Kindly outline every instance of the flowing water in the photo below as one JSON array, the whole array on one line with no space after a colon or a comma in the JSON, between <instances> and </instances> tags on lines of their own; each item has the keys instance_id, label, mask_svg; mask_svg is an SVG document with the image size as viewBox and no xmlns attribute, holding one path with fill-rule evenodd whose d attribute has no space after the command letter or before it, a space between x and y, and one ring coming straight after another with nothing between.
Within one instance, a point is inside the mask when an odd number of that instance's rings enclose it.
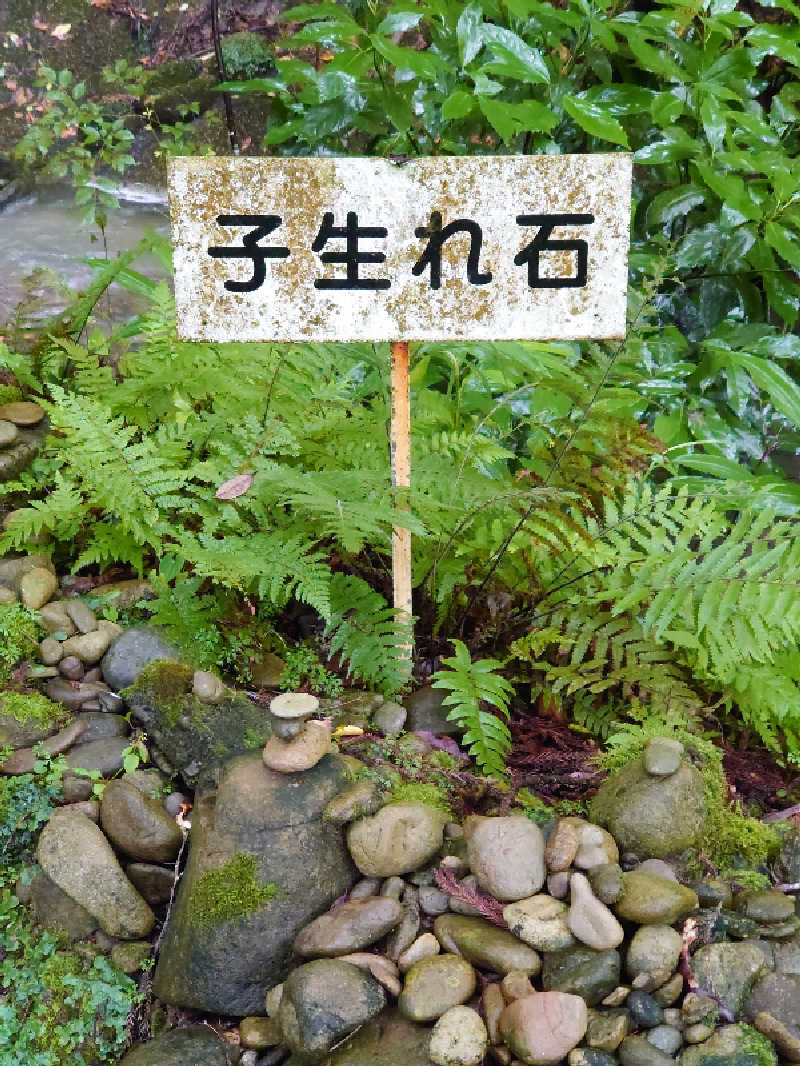
<instances>
[{"instance_id":1,"label":"flowing water","mask_svg":"<svg viewBox=\"0 0 800 1066\"><path fill-rule=\"evenodd\" d=\"M20 302L32 296L36 299L35 317L51 314L63 308L67 299L54 283L55 277L75 289L85 288L94 271L82 260L104 256L102 239L91 240L98 231L81 223L78 210L74 208L72 189L52 186L10 203L0 213L0 324L11 320ZM106 235L109 257L133 247L149 230L168 237L169 230L166 192L148 187L132 185L121 188L121 208L110 211ZM110 306L112 317L123 317L138 306L135 298L115 287L103 308ZM151 277L164 278L164 271L152 257L144 257L134 264L135 269ZM41 269L49 273L37 275L32 283L25 284L26 277Z\"/></svg>"}]
</instances>

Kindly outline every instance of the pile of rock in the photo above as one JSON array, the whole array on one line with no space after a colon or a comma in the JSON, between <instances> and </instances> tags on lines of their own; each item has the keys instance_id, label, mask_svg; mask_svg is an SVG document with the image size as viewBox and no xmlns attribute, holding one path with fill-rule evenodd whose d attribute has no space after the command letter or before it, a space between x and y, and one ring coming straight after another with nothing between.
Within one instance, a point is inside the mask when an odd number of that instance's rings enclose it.
<instances>
[{"instance_id":1,"label":"pile of rock","mask_svg":"<svg viewBox=\"0 0 800 1066\"><path fill-rule=\"evenodd\" d=\"M45 436L45 412L41 406L32 402L16 401L0 405L0 483L11 479L21 472L34 457L41 447Z\"/></svg>"}]
</instances>

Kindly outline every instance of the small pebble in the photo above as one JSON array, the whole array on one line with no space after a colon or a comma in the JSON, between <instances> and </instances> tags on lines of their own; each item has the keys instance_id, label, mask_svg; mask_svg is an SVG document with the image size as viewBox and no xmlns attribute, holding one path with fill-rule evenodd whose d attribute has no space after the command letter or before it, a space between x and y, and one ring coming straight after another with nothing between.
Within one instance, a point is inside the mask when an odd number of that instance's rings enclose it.
<instances>
[{"instance_id":1,"label":"small pebble","mask_svg":"<svg viewBox=\"0 0 800 1066\"><path fill-rule=\"evenodd\" d=\"M68 680L79 680L83 678L84 674L84 665L77 656L71 655L61 659L58 665L60 674Z\"/></svg>"},{"instance_id":2,"label":"small pebble","mask_svg":"<svg viewBox=\"0 0 800 1066\"><path fill-rule=\"evenodd\" d=\"M380 889L381 883L380 879L376 878L364 878L357 882L350 892L349 899L354 900L365 899L377 895Z\"/></svg>"},{"instance_id":3,"label":"small pebble","mask_svg":"<svg viewBox=\"0 0 800 1066\"><path fill-rule=\"evenodd\" d=\"M426 914L435 917L447 912L449 905L449 898L446 893L441 892L438 888L431 886L420 886L419 893L419 901L421 910Z\"/></svg>"},{"instance_id":4,"label":"small pebble","mask_svg":"<svg viewBox=\"0 0 800 1066\"><path fill-rule=\"evenodd\" d=\"M414 939L413 943L398 956L397 963L400 972L405 974L417 961L440 953L441 946L435 935L429 931Z\"/></svg>"},{"instance_id":5,"label":"small pebble","mask_svg":"<svg viewBox=\"0 0 800 1066\"><path fill-rule=\"evenodd\" d=\"M528 974L518 971L511 971L503 977L500 986L503 995L507 1003L532 995L534 991Z\"/></svg>"},{"instance_id":6,"label":"small pebble","mask_svg":"<svg viewBox=\"0 0 800 1066\"><path fill-rule=\"evenodd\" d=\"M428 1050L429 1057L436 1066L476 1066L483 1060L488 1044L488 1036L486 1027L477 1012L467 1006L454 1006L444 1012L433 1027Z\"/></svg>"},{"instance_id":7,"label":"small pebble","mask_svg":"<svg viewBox=\"0 0 800 1066\"><path fill-rule=\"evenodd\" d=\"M675 1055L680 1049L683 1043L683 1038L680 1030L665 1024L661 1024L651 1029L647 1034L648 1041L655 1047L669 1055Z\"/></svg>"},{"instance_id":8,"label":"small pebble","mask_svg":"<svg viewBox=\"0 0 800 1066\"><path fill-rule=\"evenodd\" d=\"M380 891L380 896L391 898L399 901L404 893L406 886L406 882L399 876L393 875L385 880L382 885Z\"/></svg>"},{"instance_id":9,"label":"small pebble","mask_svg":"<svg viewBox=\"0 0 800 1066\"><path fill-rule=\"evenodd\" d=\"M626 1005L631 1015L632 1020L637 1028L652 1028L663 1023L663 1009L653 997L645 992L633 990L627 998Z\"/></svg>"}]
</instances>

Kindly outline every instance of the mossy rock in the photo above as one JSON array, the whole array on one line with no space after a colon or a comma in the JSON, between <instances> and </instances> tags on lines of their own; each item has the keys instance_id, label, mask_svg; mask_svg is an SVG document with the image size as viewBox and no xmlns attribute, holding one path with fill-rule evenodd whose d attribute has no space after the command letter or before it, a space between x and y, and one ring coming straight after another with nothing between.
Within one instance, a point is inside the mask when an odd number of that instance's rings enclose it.
<instances>
[{"instance_id":1,"label":"mossy rock","mask_svg":"<svg viewBox=\"0 0 800 1066\"><path fill-rule=\"evenodd\" d=\"M607 828L614 837L621 851L634 852L641 860L652 857L661 858L681 853L692 847L703 831L708 815L705 797L705 783L700 772L686 762L675 773L665 777L655 777L646 772L643 757L632 760L605 779L590 805L590 819Z\"/></svg>"},{"instance_id":2,"label":"mossy rock","mask_svg":"<svg viewBox=\"0 0 800 1066\"><path fill-rule=\"evenodd\" d=\"M740 1024L731 1024L719 1028L709 1039L698 1045L684 1049L680 1059L680 1066L777 1066L778 1060L774 1047L768 1039L749 1026Z\"/></svg>"},{"instance_id":3,"label":"mossy rock","mask_svg":"<svg viewBox=\"0 0 800 1066\"><path fill-rule=\"evenodd\" d=\"M190 786L194 785L204 769L216 766L229 758L263 746L272 733L267 709L250 701L244 694L229 692L217 704L206 704L192 694L193 670L184 664L167 660L156 660L143 670L134 684L122 693L136 717L143 725L156 746Z\"/></svg>"},{"instance_id":4,"label":"mossy rock","mask_svg":"<svg viewBox=\"0 0 800 1066\"><path fill-rule=\"evenodd\" d=\"M234 758L200 780L195 797L187 867L179 887L155 973L154 994L164 1002L214 1013L241 1016L263 1013L266 992L287 976L293 941L300 929L325 910L355 882L356 874L345 845L343 831L321 819L326 805L347 783L346 766L340 756L325 756L316 766L300 775L283 775L265 768L259 751Z\"/></svg>"},{"instance_id":5,"label":"mossy rock","mask_svg":"<svg viewBox=\"0 0 800 1066\"><path fill-rule=\"evenodd\" d=\"M39 693L26 694L8 691L0 694L0 747L20 748L29 746L56 733L65 720L66 715L62 705L54 703Z\"/></svg>"}]
</instances>

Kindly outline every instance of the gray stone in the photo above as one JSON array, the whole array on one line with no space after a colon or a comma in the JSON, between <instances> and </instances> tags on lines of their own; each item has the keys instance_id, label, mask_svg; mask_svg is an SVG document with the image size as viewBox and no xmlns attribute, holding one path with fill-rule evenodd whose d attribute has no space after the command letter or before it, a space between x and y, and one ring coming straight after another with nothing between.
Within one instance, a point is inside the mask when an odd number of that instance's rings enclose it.
<instances>
[{"instance_id":1,"label":"gray stone","mask_svg":"<svg viewBox=\"0 0 800 1066\"><path fill-rule=\"evenodd\" d=\"M420 926L420 910L416 888L410 887L405 890L402 903L403 917L388 939L385 949L386 955L395 962L414 942L419 932Z\"/></svg>"},{"instance_id":2,"label":"gray stone","mask_svg":"<svg viewBox=\"0 0 800 1066\"><path fill-rule=\"evenodd\" d=\"M147 862L165 863L175 860L183 842L183 834L173 818L165 811L162 804L146 795L130 782L122 780L108 782L104 790L101 803L101 824L107 836L118 849L132 858Z\"/></svg>"},{"instance_id":3,"label":"gray stone","mask_svg":"<svg viewBox=\"0 0 800 1066\"><path fill-rule=\"evenodd\" d=\"M445 815L430 806L418 803L393 803L385 806L373 816L359 819L348 827L347 838L350 853L361 873L367 876L386 877L406 873L426 864L442 846Z\"/></svg>"},{"instance_id":4,"label":"gray stone","mask_svg":"<svg viewBox=\"0 0 800 1066\"><path fill-rule=\"evenodd\" d=\"M133 974L142 969L147 961L152 956L153 946L149 941L133 941L115 945L112 949L110 956L112 964L126 974Z\"/></svg>"},{"instance_id":5,"label":"gray stone","mask_svg":"<svg viewBox=\"0 0 800 1066\"><path fill-rule=\"evenodd\" d=\"M285 981L277 1020L284 1041L292 1051L313 1060L321 1060L332 1048L356 1029L380 1013L386 1002L385 991L373 977L356 966L334 959L320 959L303 965L294 970Z\"/></svg>"},{"instance_id":6,"label":"gray stone","mask_svg":"<svg viewBox=\"0 0 800 1066\"><path fill-rule=\"evenodd\" d=\"M570 881L570 905L567 921L570 930L576 938L591 948L601 951L617 947L624 938L624 932L620 924L608 908L593 894L589 881L582 873L574 872Z\"/></svg>"},{"instance_id":7,"label":"gray stone","mask_svg":"<svg viewBox=\"0 0 800 1066\"><path fill-rule=\"evenodd\" d=\"M262 756L265 764L269 769L288 774L293 774L307 771L331 751L331 728L328 723L317 720L309 720L302 725L297 735L288 740L275 735L271 736L264 747Z\"/></svg>"},{"instance_id":8,"label":"gray stone","mask_svg":"<svg viewBox=\"0 0 800 1066\"><path fill-rule=\"evenodd\" d=\"M129 726L124 716L102 712L82 712L75 716L75 721L84 723L86 728L76 743L80 745L108 738L126 736L129 732Z\"/></svg>"},{"instance_id":9,"label":"gray stone","mask_svg":"<svg viewBox=\"0 0 800 1066\"><path fill-rule=\"evenodd\" d=\"M381 733L386 736L393 736L399 734L403 729L406 723L408 712L404 707L392 701L385 701L373 714L373 726Z\"/></svg>"},{"instance_id":10,"label":"gray stone","mask_svg":"<svg viewBox=\"0 0 800 1066\"><path fill-rule=\"evenodd\" d=\"M477 1066L483 1060L488 1044L488 1036L485 1024L477 1012L466 1006L454 1006L444 1013L435 1024L432 1032L429 1047L429 1057L436 1066Z\"/></svg>"},{"instance_id":11,"label":"gray stone","mask_svg":"<svg viewBox=\"0 0 800 1066\"><path fill-rule=\"evenodd\" d=\"M473 995L476 985L476 975L472 966L464 959L452 954L443 954L426 958L413 965L406 974L403 990L398 1001L398 1010L408 1019L415 1022L427 1022L436 1020L450 1008L465 1003Z\"/></svg>"},{"instance_id":12,"label":"gray stone","mask_svg":"<svg viewBox=\"0 0 800 1066\"><path fill-rule=\"evenodd\" d=\"M85 634L92 632L98 628L98 623L94 611L79 599L70 599L65 602L65 610L79 632Z\"/></svg>"},{"instance_id":13,"label":"gray stone","mask_svg":"<svg viewBox=\"0 0 800 1066\"><path fill-rule=\"evenodd\" d=\"M354 783L333 799L324 812L324 818L338 825L343 825L358 818L376 813L382 802L378 786L373 779L366 778Z\"/></svg>"},{"instance_id":14,"label":"gray stone","mask_svg":"<svg viewBox=\"0 0 800 1066\"><path fill-rule=\"evenodd\" d=\"M627 970L631 977L635 978L644 973L654 974L664 971L672 971L676 968L682 945L682 936L669 925L651 925L639 928L634 935L629 946L626 959Z\"/></svg>"},{"instance_id":15,"label":"gray stone","mask_svg":"<svg viewBox=\"0 0 800 1066\"><path fill-rule=\"evenodd\" d=\"M778 891L764 891L746 897L741 908L746 916L760 922L770 923L777 922L784 922L795 915L795 903L794 898Z\"/></svg>"},{"instance_id":16,"label":"gray stone","mask_svg":"<svg viewBox=\"0 0 800 1066\"><path fill-rule=\"evenodd\" d=\"M97 628L89 632L78 634L67 639L62 646L62 651L65 657L74 656L81 660L85 664L92 665L100 661L110 647L112 640L112 634L109 630Z\"/></svg>"},{"instance_id":17,"label":"gray stone","mask_svg":"<svg viewBox=\"0 0 800 1066\"><path fill-rule=\"evenodd\" d=\"M754 1026L771 1041L783 1059L791 1063L800 1063L800 1037L796 1036L790 1029L767 1012L760 1012L755 1015Z\"/></svg>"},{"instance_id":18,"label":"gray stone","mask_svg":"<svg viewBox=\"0 0 800 1066\"><path fill-rule=\"evenodd\" d=\"M722 1026L702 1043L684 1050L679 1061L681 1066L777 1066L777 1057L770 1041L755 1030L736 1024Z\"/></svg>"},{"instance_id":19,"label":"gray stone","mask_svg":"<svg viewBox=\"0 0 800 1066\"><path fill-rule=\"evenodd\" d=\"M697 908L697 896L693 891L668 879L647 873L642 873L637 870L625 874L623 880L623 892L615 907L618 917L640 924L671 925Z\"/></svg>"},{"instance_id":20,"label":"gray stone","mask_svg":"<svg viewBox=\"0 0 800 1066\"><path fill-rule=\"evenodd\" d=\"M85 667L83 661L76 655L69 654L63 656L59 663L59 673L69 681L77 681L83 678L85 671Z\"/></svg>"},{"instance_id":21,"label":"gray stone","mask_svg":"<svg viewBox=\"0 0 800 1066\"><path fill-rule=\"evenodd\" d=\"M297 955L308 958L321 957L334 957L358 951L371 945L395 928L403 917L403 906L397 901L388 897L376 896L366 899L343 903L317 918L300 931L294 942L294 950Z\"/></svg>"},{"instance_id":22,"label":"gray stone","mask_svg":"<svg viewBox=\"0 0 800 1066\"><path fill-rule=\"evenodd\" d=\"M675 1061L669 1056L654 1046L644 1035L627 1036L618 1049L619 1060L622 1066L668 1066Z\"/></svg>"},{"instance_id":23,"label":"gray stone","mask_svg":"<svg viewBox=\"0 0 800 1066\"><path fill-rule=\"evenodd\" d=\"M150 664L140 675L136 683L124 693L134 716L143 726L154 745L173 769L180 773L186 783L194 786L202 770L215 768L229 758L252 751L254 740L260 744L269 738L271 731L268 709L250 701L243 692L229 692L216 704L202 703L192 692L193 670L178 662L158 661ZM114 653L129 631L120 638L109 654Z\"/></svg>"},{"instance_id":24,"label":"gray stone","mask_svg":"<svg viewBox=\"0 0 800 1066\"><path fill-rule=\"evenodd\" d=\"M480 887L497 899L506 902L512 902L537 894L544 883L546 875L544 856L545 842L540 828L525 816L506 816L489 818L471 815L464 824L467 847L467 859Z\"/></svg>"},{"instance_id":25,"label":"gray stone","mask_svg":"<svg viewBox=\"0 0 800 1066\"><path fill-rule=\"evenodd\" d=\"M647 1039L654 1047L668 1055L673 1056L679 1051L683 1043L682 1035L680 1030L672 1026L664 1024L660 1024L649 1030L647 1034Z\"/></svg>"},{"instance_id":26,"label":"gray stone","mask_svg":"<svg viewBox=\"0 0 800 1066\"><path fill-rule=\"evenodd\" d=\"M433 886L420 886L419 895L419 901L421 910L427 915L436 917L445 913L448 909L449 901L449 897L439 889Z\"/></svg>"},{"instance_id":27,"label":"gray stone","mask_svg":"<svg viewBox=\"0 0 800 1066\"><path fill-rule=\"evenodd\" d=\"M759 948L749 940L737 943L728 942L709 944L702 947L694 954L692 961L693 974L700 988L712 996L735 1017L741 1013L750 992L757 980L766 973L768 966L767 960Z\"/></svg>"},{"instance_id":28,"label":"gray stone","mask_svg":"<svg viewBox=\"0 0 800 1066\"><path fill-rule=\"evenodd\" d=\"M111 848L101 830L86 817L67 808L56 808L41 833L37 849L37 859L45 874L95 918L106 933L125 939L136 939L148 935L154 922L153 912L125 876Z\"/></svg>"},{"instance_id":29,"label":"gray stone","mask_svg":"<svg viewBox=\"0 0 800 1066\"><path fill-rule=\"evenodd\" d=\"M536 951L509 932L479 917L448 914L437 918L434 923L433 931L445 951L457 953L476 966L504 974L514 971L521 971L527 974L537 974L541 967L541 961Z\"/></svg>"},{"instance_id":30,"label":"gray stone","mask_svg":"<svg viewBox=\"0 0 800 1066\"><path fill-rule=\"evenodd\" d=\"M596 1006L620 985L621 960L618 950L596 951L588 947L581 946L547 954L543 955L542 974L543 989L567 992L582 997L590 1007Z\"/></svg>"},{"instance_id":31,"label":"gray stone","mask_svg":"<svg viewBox=\"0 0 800 1066\"><path fill-rule=\"evenodd\" d=\"M766 974L754 987L746 1005L746 1014L750 1019L762 1012L767 1012L777 1021L786 1027L790 1034L796 1039L800 1039L800 976L785 974Z\"/></svg>"},{"instance_id":32,"label":"gray stone","mask_svg":"<svg viewBox=\"0 0 800 1066\"><path fill-rule=\"evenodd\" d=\"M65 757L66 766L71 770L82 769L88 771L97 771L104 777L117 773L122 768L123 760L123 753L128 746L128 738L119 736L110 736L90 743L79 745L71 750Z\"/></svg>"},{"instance_id":33,"label":"gray stone","mask_svg":"<svg viewBox=\"0 0 800 1066\"><path fill-rule=\"evenodd\" d=\"M557 951L573 946L575 939L567 923L568 907L562 902L545 893L507 905L503 910L503 917L511 932L518 938L538 951Z\"/></svg>"},{"instance_id":34,"label":"gray stone","mask_svg":"<svg viewBox=\"0 0 800 1066\"><path fill-rule=\"evenodd\" d=\"M215 1013L244 1016L261 1012L266 992L286 976L292 944L298 932L349 889L356 878L340 830L321 820L322 810L348 779L345 760L330 755L298 779L267 770L258 751L234 758L199 782L195 797L187 868L180 882L155 974L154 993L163 1001ZM206 877L242 857L253 857L257 884L276 884L276 897L244 913L233 908L229 914L207 916L201 908Z\"/></svg>"},{"instance_id":35,"label":"gray stone","mask_svg":"<svg viewBox=\"0 0 800 1066\"><path fill-rule=\"evenodd\" d=\"M49 555L42 553L33 553L28 555L13 556L0 559L0 584L18 591L22 577L33 569L42 568L49 570L54 574L54 568ZM0 482L5 481L0 468Z\"/></svg>"},{"instance_id":36,"label":"gray stone","mask_svg":"<svg viewBox=\"0 0 800 1066\"><path fill-rule=\"evenodd\" d=\"M394 1009L386 1009L366 1024L356 1033L330 1054L325 1066L430 1066L428 1047L431 1030L426 1026L414 1024Z\"/></svg>"},{"instance_id":37,"label":"gray stone","mask_svg":"<svg viewBox=\"0 0 800 1066\"><path fill-rule=\"evenodd\" d=\"M65 601L54 601L44 605L38 612L38 617L41 625L49 634L59 634L59 639L65 639L75 634L76 628L66 610Z\"/></svg>"},{"instance_id":38,"label":"gray stone","mask_svg":"<svg viewBox=\"0 0 800 1066\"><path fill-rule=\"evenodd\" d=\"M587 874L594 893L604 904L609 905L616 903L622 893L623 883L623 873L621 868L618 864L607 863L592 867Z\"/></svg>"},{"instance_id":39,"label":"gray stone","mask_svg":"<svg viewBox=\"0 0 800 1066\"><path fill-rule=\"evenodd\" d=\"M118 1066L233 1066L235 1053L233 1046L218 1037L209 1026L199 1025L181 1029L175 1029L162 1033L147 1043L134 1046L119 1062Z\"/></svg>"},{"instance_id":40,"label":"gray stone","mask_svg":"<svg viewBox=\"0 0 800 1066\"><path fill-rule=\"evenodd\" d=\"M407 711L406 729L411 732L423 731L437 735L458 736L463 735L464 729L455 722L447 719L451 709L442 703L447 695L446 691L424 686L413 693L405 699L405 707Z\"/></svg>"},{"instance_id":41,"label":"gray stone","mask_svg":"<svg viewBox=\"0 0 800 1066\"><path fill-rule=\"evenodd\" d=\"M157 627L141 625L126 630L106 653L102 663L103 677L111 689L118 692L134 683L143 669L155 660L176 660L180 657L178 650Z\"/></svg>"},{"instance_id":42,"label":"gray stone","mask_svg":"<svg viewBox=\"0 0 800 1066\"><path fill-rule=\"evenodd\" d=\"M648 774L655 776L668 776L674 773L680 768L684 747L682 743L674 738L662 737L654 737L648 743L644 752L644 765Z\"/></svg>"},{"instance_id":43,"label":"gray stone","mask_svg":"<svg viewBox=\"0 0 800 1066\"><path fill-rule=\"evenodd\" d=\"M664 1011L660 1004L646 992L634 989L629 995L626 1001L626 1006L630 1013L635 1028L647 1029L662 1024L664 1017Z\"/></svg>"},{"instance_id":44,"label":"gray stone","mask_svg":"<svg viewBox=\"0 0 800 1066\"><path fill-rule=\"evenodd\" d=\"M37 867L30 884L31 903L36 921L50 931L68 936L72 941L89 937L98 927L98 921L82 906L74 900L65 892L40 869Z\"/></svg>"},{"instance_id":45,"label":"gray stone","mask_svg":"<svg viewBox=\"0 0 800 1066\"><path fill-rule=\"evenodd\" d=\"M42 662L47 666L53 666L57 664L63 656L63 652L62 645L59 641L52 638L46 638L39 644L39 652Z\"/></svg>"},{"instance_id":46,"label":"gray stone","mask_svg":"<svg viewBox=\"0 0 800 1066\"><path fill-rule=\"evenodd\" d=\"M72 710L77 710L85 703L105 691L105 687L102 683L90 682L83 682L74 686L67 680L63 678L54 678L46 684L46 694L52 701L60 703Z\"/></svg>"},{"instance_id":47,"label":"gray stone","mask_svg":"<svg viewBox=\"0 0 800 1066\"><path fill-rule=\"evenodd\" d=\"M654 777L647 772L642 756L631 761L604 781L590 805L591 819L610 830L621 850L634 852L641 858L661 858L684 851L695 843L706 821L703 779L697 769L684 763L676 772L665 777Z\"/></svg>"},{"instance_id":48,"label":"gray stone","mask_svg":"<svg viewBox=\"0 0 800 1066\"><path fill-rule=\"evenodd\" d=\"M127 876L145 900L151 905L159 905L169 901L175 882L175 874L174 869L147 863L130 863L126 868Z\"/></svg>"},{"instance_id":49,"label":"gray stone","mask_svg":"<svg viewBox=\"0 0 800 1066\"><path fill-rule=\"evenodd\" d=\"M4 419L0 419L0 449L5 449L17 441L18 435L18 430L14 423Z\"/></svg>"}]
</instances>

